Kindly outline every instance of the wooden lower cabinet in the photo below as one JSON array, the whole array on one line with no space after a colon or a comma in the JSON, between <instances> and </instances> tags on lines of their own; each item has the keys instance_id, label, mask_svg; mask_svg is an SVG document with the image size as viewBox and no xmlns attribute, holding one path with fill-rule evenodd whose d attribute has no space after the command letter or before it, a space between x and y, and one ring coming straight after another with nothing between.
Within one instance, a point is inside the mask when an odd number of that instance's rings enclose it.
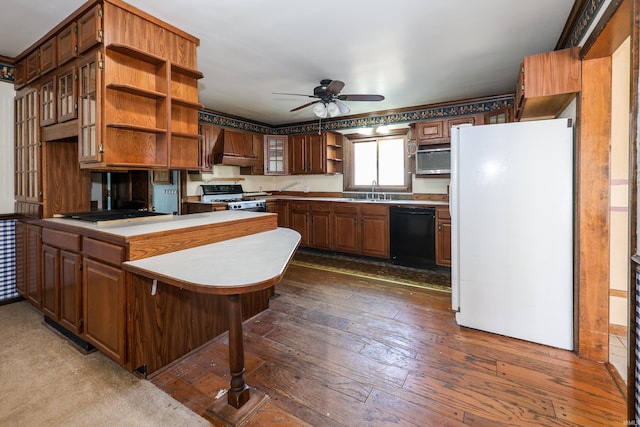
<instances>
[{"instance_id":1,"label":"wooden lower cabinet","mask_svg":"<svg viewBox=\"0 0 640 427\"><path fill-rule=\"evenodd\" d=\"M296 231L301 234L300 246L309 246L309 206L308 202L300 202L297 201L289 203L289 223L288 227Z\"/></svg>"},{"instance_id":2,"label":"wooden lower cabinet","mask_svg":"<svg viewBox=\"0 0 640 427\"><path fill-rule=\"evenodd\" d=\"M451 220L448 207L441 207L436 210L436 227L437 231L436 238L436 264L440 266L451 266Z\"/></svg>"},{"instance_id":3,"label":"wooden lower cabinet","mask_svg":"<svg viewBox=\"0 0 640 427\"><path fill-rule=\"evenodd\" d=\"M334 204L334 230L333 249L337 251L356 254L360 252L360 234L358 224L358 210L356 206L347 204Z\"/></svg>"},{"instance_id":4,"label":"wooden lower cabinet","mask_svg":"<svg viewBox=\"0 0 640 427\"><path fill-rule=\"evenodd\" d=\"M60 313L59 320L62 326L79 336L82 332L82 256L78 253L61 250L59 255L60 259Z\"/></svg>"},{"instance_id":5,"label":"wooden lower cabinet","mask_svg":"<svg viewBox=\"0 0 640 427\"><path fill-rule=\"evenodd\" d=\"M278 227L289 227L289 205L288 201L284 200L278 200L276 203L276 212L278 216Z\"/></svg>"},{"instance_id":6,"label":"wooden lower cabinet","mask_svg":"<svg viewBox=\"0 0 640 427\"><path fill-rule=\"evenodd\" d=\"M331 203L323 202L310 203L309 215L310 219L309 234L309 245L315 248L324 249L328 250L332 249L332 210Z\"/></svg>"},{"instance_id":7,"label":"wooden lower cabinet","mask_svg":"<svg viewBox=\"0 0 640 427\"><path fill-rule=\"evenodd\" d=\"M44 314L61 324L65 328L79 336L82 332L81 308L82 304L82 278L81 274L82 258L80 254L60 249L43 243L42 248L42 287L43 291L42 308Z\"/></svg>"},{"instance_id":8,"label":"wooden lower cabinet","mask_svg":"<svg viewBox=\"0 0 640 427\"><path fill-rule=\"evenodd\" d=\"M126 291L125 272L119 268L85 257L83 257L83 290L84 336L86 340L97 348L103 353L118 363L124 366L126 359Z\"/></svg>"},{"instance_id":9,"label":"wooden lower cabinet","mask_svg":"<svg viewBox=\"0 0 640 427\"><path fill-rule=\"evenodd\" d=\"M41 232L42 236L42 281L43 299L42 310L44 314L78 336L82 333L82 277L81 273L82 257L80 253L81 247L81 236L75 233L51 229L44 227Z\"/></svg>"},{"instance_id":10,"label":"wooden lower cabinet","mask_svg":"<svg viewBox=\"0 0 640 427\"><path fill-rule=\"evenodd\" d=\"M389 213L388 206L384 205L375 205L363 204L360 210L361 236L361 254L374 257L389 258L390 254L389 235Z\"/></svg>"},{"instance_id":11,"label":"wooden lower cabinet","mask_svg":"<svg viewBox=\"0 0 640 427\"><path fill-rule=\"evenodd\" d=\"M41 227L33 224L26 224L25 229L25 242L26 242L24 254L25 282L25 298L35 306L41 309L42 305L42 291L41 268Z\"/></svg>"},{"instance_id":12,"label":"wooden lower cabinet","mask_svg":"<svg viewBox=\"0 0 640 427\"><path fill-rule=\"evenodd\" d=\"M388 205L363 203L288 201L289 221L288 227L297 231L302 235L300 246L364 255L381 258L389 258L389 226Z\"/></svg>"},{"instance_id":13,"label":"wooden lower cabinet","mask_svg":"<svg viewBox=\"0 0 640 427\"><path fill-rule=\"evenodd\" d=\"M59 280L60 274L60 249L44 244L42 246L42 285L43 294L42 303L42 309L45 315L55 320L59 319L60 284Z\"/></svg>"}]
</instances>

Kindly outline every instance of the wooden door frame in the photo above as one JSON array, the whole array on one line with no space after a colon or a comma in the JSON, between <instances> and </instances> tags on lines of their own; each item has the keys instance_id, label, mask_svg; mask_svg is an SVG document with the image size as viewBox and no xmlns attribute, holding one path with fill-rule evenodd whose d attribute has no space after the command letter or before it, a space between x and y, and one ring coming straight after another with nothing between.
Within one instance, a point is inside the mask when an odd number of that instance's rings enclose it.
<instances>
[{"instance_id":1,"label":"wooden door frame","mask_svg":"<svg viewBox=\"0 0 640 427\"><path fill-rule=\"evenodd\" d=\"M596 31L590 35L580 53L582 61L582 88L578 101L578 122L576 148L577 163L576 178L576 294L577 301L576 326L576 350L578 355L595 361L608 362L609 352L609 256L609 204L611 108L611 56L627 37L631 37L629 128L629 151L630 159L629 182L629 244L633 255L637 252L637 241L636 237L638 213L637 205L638 103L638 70L639 58L638 47L640 0L613 0L605 12ZM627 382L628 419L635 418L635 303L635 272L640 260L633 256L629 271L628 305L629 309L629 344Z\"/></svg>"}]
</instances>

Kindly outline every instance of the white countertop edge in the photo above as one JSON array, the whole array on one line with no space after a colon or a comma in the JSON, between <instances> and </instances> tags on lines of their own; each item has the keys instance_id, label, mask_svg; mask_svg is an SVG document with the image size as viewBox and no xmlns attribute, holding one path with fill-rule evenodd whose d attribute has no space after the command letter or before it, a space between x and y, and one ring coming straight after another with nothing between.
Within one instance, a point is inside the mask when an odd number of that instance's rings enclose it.
<instances>
[{"instance_id":1,"label":"white countertop edge","mask_svg":"<svg viewBox=\"0 0 640 427\"><path fill-rule=\"evenodd\" d=\"M278 228L272 230L201 246L184 250L123 263L124 269L151 278L169 277L175 281L199 287L209 287L240 288L268 281L282 275L299 244L301 236L298 232L285 228Z\"/></svg>"}]
</instances>

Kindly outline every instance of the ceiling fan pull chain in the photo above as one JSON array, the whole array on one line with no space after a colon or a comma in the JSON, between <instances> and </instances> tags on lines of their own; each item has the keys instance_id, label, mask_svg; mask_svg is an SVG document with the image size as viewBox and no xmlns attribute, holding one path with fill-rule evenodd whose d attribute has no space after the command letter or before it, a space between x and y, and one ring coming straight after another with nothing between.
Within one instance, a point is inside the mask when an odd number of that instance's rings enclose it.
<instances>
[{"instance_id":1,"label":"ceiling fan pull chain","mask_svg":"<svg viewBox=\"0 0 640 427\"><path fill-rule=\"evenodd\" d=\"M319 117L318 133L318 135L321 135L321 123L322 117Z\"/></svg>"}]
</instances>

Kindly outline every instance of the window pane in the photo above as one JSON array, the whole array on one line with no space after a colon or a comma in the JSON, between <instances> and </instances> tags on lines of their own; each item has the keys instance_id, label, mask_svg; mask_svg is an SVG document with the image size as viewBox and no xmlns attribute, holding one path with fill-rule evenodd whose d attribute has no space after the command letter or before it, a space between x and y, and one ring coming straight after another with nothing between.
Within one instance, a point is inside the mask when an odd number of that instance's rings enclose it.
<instances>
[{"instance_id":1,"label":"window pane","mask_svg":"<svg viewBox=\"0 0 640 427\"><path fill-rule=\"evenodd\" d=\"M403 139L379 140L379 180L378 185L389 186L400 185L404 185L404 162L405 158L404 147L404 143Z\"/></svg>"},{"instance_id":2,"label":"window pane","mask_svg":"<svg viewBox=\"0 0 640 427\"><path fill-rule=\"evenodd\" d=\"M359 142L353 144L353 154L354 164L353 168L354 176L354 185L358 186L365 185L371 185L373 180L377 179L376 145L376 141L369 141L367 142Z\"/></svg>"}]
</instances>

